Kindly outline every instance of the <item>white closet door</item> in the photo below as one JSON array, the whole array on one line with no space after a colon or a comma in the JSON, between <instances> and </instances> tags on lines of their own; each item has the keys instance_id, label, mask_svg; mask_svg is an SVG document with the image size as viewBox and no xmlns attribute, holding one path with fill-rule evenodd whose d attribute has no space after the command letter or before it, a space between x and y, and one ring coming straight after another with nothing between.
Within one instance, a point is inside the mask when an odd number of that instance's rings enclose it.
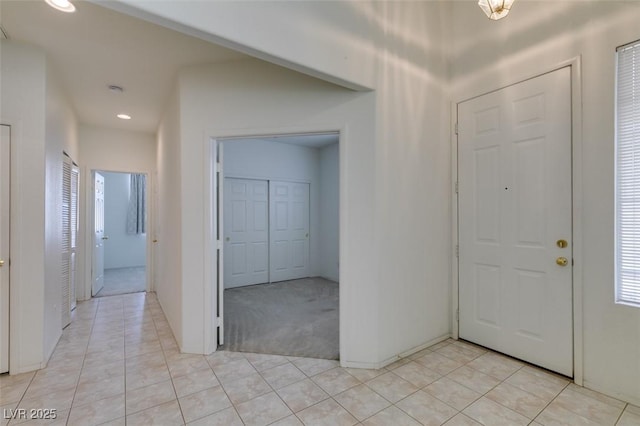
<instances>
[{"instance_id":1,"label":"white closet door","mask_svg":"<svg viewBox=\"0 0 640 426\"><path fill-rule=\"evenodd\" d=\"M0 234L0 347L0 373L8 372L9 368L9 270L9 236L10 226L9 222L10 214L9 200L10 182L10 127L5 125L0 125Z\"/></svg>"},{"instance_id":2,"label":"white closet door","mask_svg":"<svg viewBox=\"0 0 640 426\"><path fill-rule=\"evenodd\" d=\"M277 181L270 181L270 281L274 282L309 277L309 184Z\"/></svg>"},{"instance_id":3,"label":"white closet door","mask_svg":"<svg viewBox=\"0 0 640 426\"><path fill-rule=\"evenodd\" d=\"M70 204L70 224L71 228L70 233L71 240L70 277L70 289L69 293L70 301L70 309L72 310L76 308L76 259L77 253L78 231L79 225L78 221L79 205L79 168L74 163L71 170L71 184L70 193L71 197Z\"/></svg>"},{"instance_id":4,"label":"white closet door","mask_svg":"<svg viewBox=\"0 0 640 426\"><path fill-rule=\"evenodd\" d=\"M269 243L269 227L268 206L269 202L268 185L267 180L260 180L225 178L224 197L224 234L225 238L224 247L224 280L225 288L230 288L269 282Z\"/></svg>"},{"instance_id":5,"label":"white closet door","mask_svg":"<svg viewBox=\"0 0 640 426\"><path fill-rule=\"evenodd\" d=\"M61 294L61 324L64 329L71 321L70 313L71 309L70 300L71 278L71 231L72 227L71 210L71 186L72 164L68 156L64 156L63 163L62 196L62 243Z\"/></svg>"},{"instance_id":6,"label":"white closet door","mask_svg":"<svg viewBox=\"0 0 640 426\"><path fill-rule=\"evenodd\" d=\"M571 94L569 69L565 68L461 103L458 107L459 135L459 297L460 337L569 376L573 375L572 294L572 246L571 131Z\"/></svg>"}]
</instances>

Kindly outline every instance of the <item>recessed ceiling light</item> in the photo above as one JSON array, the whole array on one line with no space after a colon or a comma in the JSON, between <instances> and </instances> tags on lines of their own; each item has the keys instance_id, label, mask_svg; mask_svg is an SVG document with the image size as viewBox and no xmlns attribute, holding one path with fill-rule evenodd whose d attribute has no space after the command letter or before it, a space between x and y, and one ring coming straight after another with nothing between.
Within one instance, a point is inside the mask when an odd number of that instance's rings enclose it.
<instances>
[{"instance_id":1,"label":"recessed ceiling light","mask_svg":"<svg viewBox=\"0 0 640 426\"><path fill-rule=\"evenodd\" d=\"M52 7L60 11L69 13L74 12L75 12L76 9L74 5L68 0L46 0L44 1Z\"/></svg>"},{"instance_id":2,"label":"recessed ceiling light","mask_svg":"<svg viewBox=\"0 0 640 426\"><path fill-rule=\"evenodd\" d=\"M122 113L118 114L117 113L117 118L119 118L125 120L130 120L131 118L132 117L127 114Z\"/></svg>"}]
</instances>

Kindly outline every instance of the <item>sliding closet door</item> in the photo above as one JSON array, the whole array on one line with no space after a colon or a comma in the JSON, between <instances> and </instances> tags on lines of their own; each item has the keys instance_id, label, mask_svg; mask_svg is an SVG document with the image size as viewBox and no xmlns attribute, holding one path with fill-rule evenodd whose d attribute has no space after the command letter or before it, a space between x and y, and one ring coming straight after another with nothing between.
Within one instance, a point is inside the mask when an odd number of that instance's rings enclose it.
<instances>
[{"instance_id":1,"label":"sliding closet door","mask_svg":"<svg viewBox=\"0 0 640 426\"><path fill-rule=\"evenodd\" d=\"M270 181L270 281L274 282L309 277L309 184L288 182Z\"/></svg>"},{"instance_id":2,"label":"sliding closet door","mask_svg":"<svg viewBox=\"0 0 640 426\"><path fill-rule=\"evenodd\" d=\"M264 180L225 178L224 189L224 278L225 288L230 288L269 282L269 228L268 207L269 203L268 182Z\"/></svg>"}]
</instances>

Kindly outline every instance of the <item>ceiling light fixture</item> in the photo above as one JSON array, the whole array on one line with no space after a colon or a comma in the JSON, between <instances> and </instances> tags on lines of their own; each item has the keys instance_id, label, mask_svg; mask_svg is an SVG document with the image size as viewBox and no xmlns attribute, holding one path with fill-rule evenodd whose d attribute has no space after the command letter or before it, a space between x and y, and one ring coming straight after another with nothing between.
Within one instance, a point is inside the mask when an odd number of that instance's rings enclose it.
<instances>
[{"instance_id":1,"label":"ceiling light fixture","mask_svg":"<svg viewBox=\"0 0 640 426\"><path fill-rule=\"evenodd\" d=\"M118 114L117 113L117 118L119 118L125 120L130 120L131 118L132 117L127 114L122 113Z\"/></svg>"},{"instance_id":2,"label":"ceiling light fixture","mask_svg":"<svg viewBox=\"0 0 640 426\"><path fill-rule=\"evenodd\" d=\"M75 12L76 9L74 5L68 0L45 0L46 3L52 7L60 11L70 13Z\"/></svg>"},{"instance_id":3,"label":"ceiling light fixture","mask_svg":"<svg viewBox=\"0 0 640 426\"><path fill-rule=\"evenodd\" d=\"M478 0L478 6L482 9L489 19L494 20L498 20L503 18L507 16L510 10L514 0Z\"/></svg>"}]
</instances>

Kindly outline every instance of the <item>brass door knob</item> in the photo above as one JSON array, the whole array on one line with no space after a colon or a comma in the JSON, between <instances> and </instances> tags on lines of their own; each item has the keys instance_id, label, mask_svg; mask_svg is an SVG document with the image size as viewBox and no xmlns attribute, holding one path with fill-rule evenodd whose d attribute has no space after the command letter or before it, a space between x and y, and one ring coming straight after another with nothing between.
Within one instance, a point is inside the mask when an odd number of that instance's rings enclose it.
<instances>
[{"instance_id":1,"label":"brass door knob","mask_svg":"<svg viewBox=\"0 0 640 426\"><path fill-rule=\"evenodd\" d=\"M563 267L568 265L568 259L564 257L558 257L556 260L557 265L562 266L564 266Z\"/></svg>"},{"instance_id":2,"label":"brass door knob","mask_svg":"<svg viewBox=\"0 0 640 426\"><path fill-rule=\"evenodd\" d=\"M566 248L568 246L568 242L566 240L562 239L556 241L558 242L556 243L559 248Z\"/></svg>"},{"instance_id":3,"label":"brass door knob","mask_svg":"<svg viewBox=\"0 0 640 426\"><path fill-rule=\"evenodd\" d=\"M0 267L3 267L5 262L3 261L5 260L0 260Z\"/></svg>"}]
</instances>

